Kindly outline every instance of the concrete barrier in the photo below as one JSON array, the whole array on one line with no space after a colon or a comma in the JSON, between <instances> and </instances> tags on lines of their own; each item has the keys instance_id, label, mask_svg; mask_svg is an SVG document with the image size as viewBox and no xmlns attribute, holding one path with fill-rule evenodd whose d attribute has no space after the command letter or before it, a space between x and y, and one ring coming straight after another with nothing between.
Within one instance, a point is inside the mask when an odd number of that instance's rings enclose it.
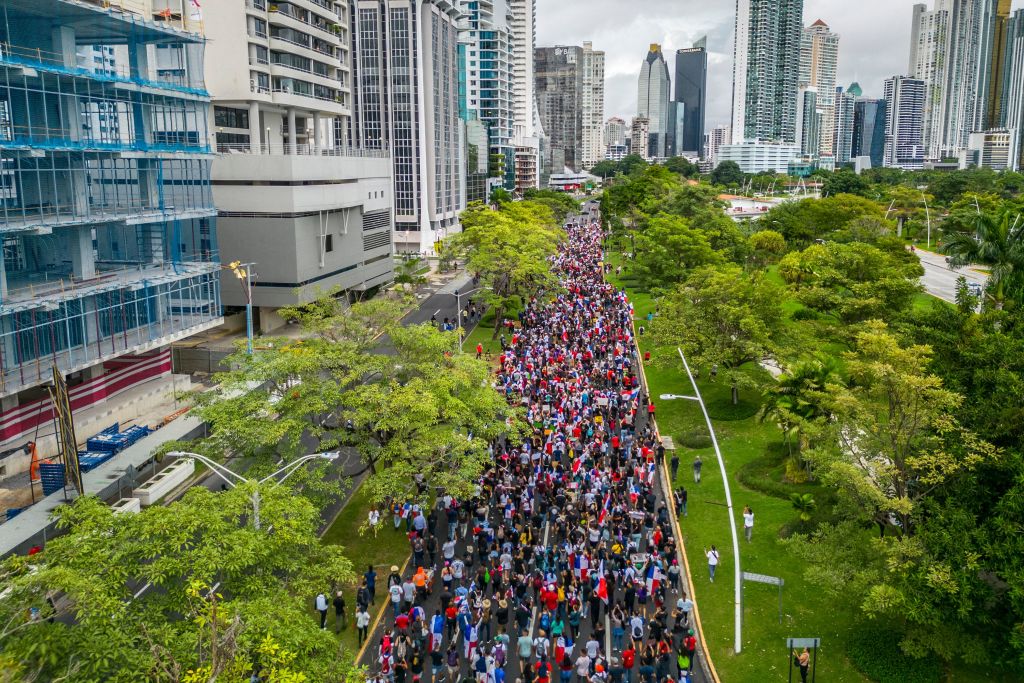
<instances>
[{"instance_id":1,"label":"concrete barrier","mask_svg":"<svg viewBox=\"0 0 1024 683\"><path fill-rule=\"evenodd\" d=\"M139 498L131 497L127 498L121 498L110 506L116 514L129 513L139 513L141 509L141 502Z\"/></svg>"},{"instance_id":2,"label":"concrete barrier","mask_svg":"<svg viewBox=\"0 0 1024 683\"><path fill-rule=\"evenodd\" d=\"M141 506L145 507L155 504L164 496L184 482L192 475L195 469L194 459L189 458L178 461L157 473L143 484L134 490L133 496L139 499Z\"/></svg>"}]
</instances>

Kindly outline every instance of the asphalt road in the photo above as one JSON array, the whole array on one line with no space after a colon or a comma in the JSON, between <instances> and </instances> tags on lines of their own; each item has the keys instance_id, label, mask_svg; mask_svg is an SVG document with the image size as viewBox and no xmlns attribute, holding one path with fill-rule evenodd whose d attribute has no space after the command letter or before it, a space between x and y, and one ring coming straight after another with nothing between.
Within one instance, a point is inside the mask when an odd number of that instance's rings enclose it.
<instances>
[{"instance_id":1,"label":"asphalt road","mask_svg":"<svg viewBox=\"0 0 1024 683\"><path fill-rule=\"evenodd\" d=\"M363 652L358 664L366 666L371 674L379 670L378 648L384 628L393 626L394 616L386 597L387 572L383 571L378 575L376 605L371 608L371 615L376 616L383 603L384 613L375 630L369 634L369 645ZM506 681L513 681L521 676L522 665L516 646L517 635L514 616L509 625L510 640L505 668ZM446 670L443 666L437 677L433 677L428 656L420 683L459 683L464 675L471 675L469 661L462 661L460 681L446 681ZM594 628L591 618L581 619L580 631L572 657L574 662ZM442 592L439 579L435 590L428 595L423 605L428 621L441 606L440 596ZM454 298L450 293L438 292L426 300L425 305L420 306L420 316L425 312L428 321L434 301L440 306L447 298L452 307ZM611 649L611 630L606 611L602 608L602 618L605 622L606 639L601 648L605 656L618 656L621 651ZM465 539L457 535L456 557L461 557L468 547L473 551L475 546L467 544ZM704 683L708 680L698 664L694 669L691 680L698 683ZM443 543L447 532L443 519L437 523L438 544ZM537 635L537 612L535 607L528 632L531 638ZM635 428L639 434L646 420L646 412L640 411L640 417ZM441 645L441 652L447 651L450 641L446 632ZM548 546L548 530L546 525L540 532L544 540L544 546ZM633 673L633 683L638 683L639 655ZM551 662L554 667L552 681L558 681L558 662ZM660 483L655 488L660 503L664 498ZM444 559L438 552L436 569L438 574ZM670 591L667 604L673 604L678 595ZM404 533L404 524L399 532L392 531L391 525L386 525L387 530L382 533ZM461 655L463 646L457 630L455 634ZM405 576L411 575L416 568L408 567ZM496 635L498 627L494 620L492 635ZM496 518L500 512L493 509L489 513ZM685 574L681 582L681 588L686 589ZM646 617L653 616L653 605ZM698 648L698 663L700 659L700 648ZM660 468L657 477L662 477ZM482 636L480 642L486 642Z\"/></svg>"},{"instance_id":2,"label":"asphalt road","mask_svg":"<svg viewBox=\"0 0 1024 683\"><path fill-rule=\"evenodd\" d=\"M976 283L984 287L988 276L970 267L952 269L946 262L944 255L916 248L916 253L925 271L921 281L927 292L936 297L952 303L956 301L956 283L959 277L964 276L969 283Z\"/></svg>"}]
</instances>

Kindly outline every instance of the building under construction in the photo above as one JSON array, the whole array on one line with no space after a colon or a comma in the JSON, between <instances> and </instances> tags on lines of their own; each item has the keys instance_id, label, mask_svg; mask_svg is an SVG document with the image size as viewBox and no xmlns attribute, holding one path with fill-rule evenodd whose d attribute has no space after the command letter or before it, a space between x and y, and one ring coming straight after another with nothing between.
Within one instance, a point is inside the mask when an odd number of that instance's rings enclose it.
<instances>
[{"instance_id":1,"label":"building under construction","mask_svg":"<svg viewBox=\"0 0 1024 683\"><path fill-rule=\"evenodd\" d=\"M0 277L0 449L8 450L31 438L41 424L51 424L52 412L45 388L55 366L66 376L72 410L81 411L170 371L169 343L220 324L219 266L210 178L211 154L207 127L209 99L203 82L200 4L191 0L4 0L0 5L0 226L3 250ZM4 459L7 476L28 468L27 455Z\"/></svg>"}]
</instances>

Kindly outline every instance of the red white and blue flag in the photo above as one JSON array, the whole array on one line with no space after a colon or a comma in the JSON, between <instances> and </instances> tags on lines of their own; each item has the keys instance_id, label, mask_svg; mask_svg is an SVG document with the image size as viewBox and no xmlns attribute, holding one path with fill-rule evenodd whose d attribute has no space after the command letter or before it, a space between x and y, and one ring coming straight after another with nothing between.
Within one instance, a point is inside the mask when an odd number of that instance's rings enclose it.
<instances>
[{"instance_id":1,"label":"red white and blue flag","mask_svg":"<svg viewBox=\"0 0 1024 683\"><path fill-rule=\"evenodd\" d=\"M651 564L646 573L646 586L648 593L653 595L658 589L661 581L664 577L659 567L655 564Z\"/></svg>"},{"instance_id":2,"label":"red white and blue flag","mask_svg":"<svg viewBox=\"0 0 1024 683\"><path fill-rule=\"evenodd\" d=\"M609 491L605 496L602 507L599 517L598 521L599 525L604 525L607 515L610 509L611 500L611 496Z\"/></svg>"}]
</instances>

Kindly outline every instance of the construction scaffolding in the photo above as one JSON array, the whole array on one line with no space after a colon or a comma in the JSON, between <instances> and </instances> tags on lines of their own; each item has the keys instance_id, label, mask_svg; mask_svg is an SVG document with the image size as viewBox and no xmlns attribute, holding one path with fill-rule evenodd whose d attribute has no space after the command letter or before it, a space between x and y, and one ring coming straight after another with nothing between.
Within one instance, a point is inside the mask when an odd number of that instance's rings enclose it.
<instances>
[{"instance_id":1,"label":"construction scaffolding","mask_svg":"<svg viewBox=\"0 0 1024 683\"><path fill-rule=\"evenodd\" d=\"M192 32L201 21L191 0L122 0L118 2L73 0L4 0L0 22L0 397L48 381L51 365L68 374L113 357L158 346L214 324L220 317L219 269L210 171L212 158L208 125L209 96L202 82L202 37Z\"/></svg>"}]
</instances>

